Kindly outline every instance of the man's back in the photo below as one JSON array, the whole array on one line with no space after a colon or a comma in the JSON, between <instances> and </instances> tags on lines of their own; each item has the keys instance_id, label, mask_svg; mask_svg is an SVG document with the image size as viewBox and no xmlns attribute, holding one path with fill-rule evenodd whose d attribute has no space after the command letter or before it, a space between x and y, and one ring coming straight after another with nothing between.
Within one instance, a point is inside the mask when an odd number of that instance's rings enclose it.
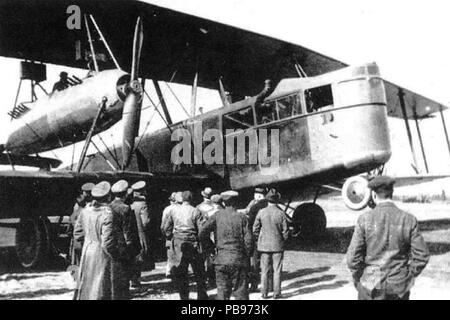
<instances>
[{"instance_id":1,"label":"man's back","mask_svg":"<svg viewBox=\"0 0 450 320\"><path fill-rule=\"evenodd\" d=\"M399 209L390 201L379 203L375 209L361 216L356 224L353 238L348 251L347 262L356 282L360 282L363 287L369 290L377 289L384 290L390 294L402 294L408 291L412 285L413 277L418 276L428 262L429 256L427 247L419 231L417 219L413 216Z\"/></svg>"},{"instance_id":2,"label":"man's back","mask_svg":"<svg viewBox=\"0 0 450 320\"><path fill-rule=\"evenodd\" d=\"M172 228L172 232L174 236L184 240L197 241L198 239L198 229L200 225L201 215L199 211L188 203L184 203L173 209L168 216L166 225L169 224L169 229ZM168 231L166 226L166 233Z\"/></svg>"},{"instance_id":3,"label":"man's back","mask_svg":"<svg viewBox=\"0 0 450 320\"><path fill-rule=\"evenodd\" d=\"M233 265L240 265L247 266L249 263L249 258L252 252L252 237L246 216L242 213L238 212L230 207L224 209L219 211L210 219L216 219L216 241L217 255L214 263L220 265L224 265L228 264Z\"/></svg>"},{"instance_id":4,"label":"man's back","mask_svg":"<svg viewBox=\"0 0 450 320\"><path fill-rule=\"evenodd\" d=\"M199 210L202 215L203 219L207 219L212 215L214 208L210 199L204 199L204 201L197 206L198 211Z\"/></svg>"},{"instance_id":5,"label":"man's back","mask_svg":"<svg viewBox=\"0 0 450 320\"><path fill-rule=\"evenodd\" d=\"M284 251L284 243L287 239L289 230L288 231L287 221L283 211L279 209L276 205L270 204L268 206L260 210L256 217L253 228L254 235L258 237L258 243L257 250L263 252L279 252Z\"/></svg>"},{"instance_id":6,"label":"man's back","mask_svg":"<svg viewBox=\"0 0 450 320\"><path fill-rule=\"evenodd\" d=\"M119 216L121 220L120 223L126 244L127 248L127 252L129 255L129 259L133 258L141 251L141 246L139 241L138 228L137 223L130 206L126 204L123 199L116 198L109 205L112 211Z\"/></svg>"},{"instance_id":7,"label":"man's back","mask_svg":"<svg viewBox=\"0 0 450 320\"><path fill-rule=\"evenodd\" d=\"M171 212L176 209L179 205L176 203L172 203L164 209L162 215L160 228L163 234L164 232L164 227L166 223L166 220L169 214L173 214Z\"/></svg>"}]
</instances>

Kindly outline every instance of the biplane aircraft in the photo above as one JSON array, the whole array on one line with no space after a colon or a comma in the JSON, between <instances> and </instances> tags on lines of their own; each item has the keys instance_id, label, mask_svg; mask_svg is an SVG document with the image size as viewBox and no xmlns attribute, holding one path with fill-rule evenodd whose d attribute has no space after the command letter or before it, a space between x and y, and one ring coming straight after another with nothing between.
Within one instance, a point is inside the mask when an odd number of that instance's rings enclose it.
<instances>
[{"instance_id":1,"label":"biplane aircraft","mask_svg":"<svg viewBox=\"0 0 450 320\"><path fill-rule=\"evenodd\" d=\"M275 186L284 195L281 203L296 231L311 233L323 231L326 226L325 214L315 201L326 190L341 190L345 203L354 210L363 209L371 200L366 177L361 175L381 167L390 159L391 151L387 116L404 118L409 132L408 119L422 119L446 108L439 103L384 80L375 62L352 67L301 46L153 5L144 1L0 1L0 56L24 59L22 78L32 80L37 84L45 78L40 70L47 63L85 69L87 56L93 68L86 79L75 78L67 89L49 94L30 103L16 105L10 114L18 124L2 146L1 164L40 166L40 171L7 170L0 172L0 218L20 218L16 241L17 253L23 265L30 268L38 265L53 248L58 227L50 223L47 216L69 216L80 186L85 181L115 180L123 178L133 181L144 178L152 191L151 204L157 208L167 192L188 188L199 190L207 184L217 189L233 188L248 196L256 186ZM170 157L177 141L172 141L172 133L180 128L194 134L194 123L201 123L201 136L209 129L220 130L220 141L248 141L252 138L260 139L260 130L277 130L279 158L277 169L257 163L196 163L175 165ZM159 87L159 81L192 85L193 92L190 117L185 121L172 123L169 109ZM145 100L144 79L152 79L158 94L167 127L138 136L140 111ZM110 127L121 119L123 124L123 144L108 154L100 152L85 161L86 150L92 136ZM64 169L50 170L61 164L57 160L39 157L39 153L83 140L86 144L75 171ZM223 104L221 108L195 116L195 99L197 86L219 91ZM66 28L67 8L77 4L84 16L84 26L79 30ZM224 157L235 151L226 144L222 150ZM101 62L97 61L100 53L109 56ZM272 148L267 144L263 152L270 153ZM110 163L118 164L113 171Z\"/></svg>"}]
</instances>

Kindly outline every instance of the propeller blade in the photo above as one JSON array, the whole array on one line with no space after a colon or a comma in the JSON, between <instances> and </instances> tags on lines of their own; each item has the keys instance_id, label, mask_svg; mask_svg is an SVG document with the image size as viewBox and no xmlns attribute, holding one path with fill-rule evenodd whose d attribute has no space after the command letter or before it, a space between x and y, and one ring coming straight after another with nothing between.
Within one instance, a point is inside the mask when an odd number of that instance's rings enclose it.
<instances>
[{"instance_id":1,"label":"propeller blade","mask_svg":"<svg viewBox=\"0 0 450 320\"><path fill-rule=\"evenodd\" d=\"M131 77L129 85L127 89L127 96L124 103L122 119L123 120L122 157L122 170L125 170L129 165L134 147L135 138L138 134L140 118L142 95L142 86L138 80L138 73L143 41L143 26L140 16L136 23L133 42Z\"/></svg>"},{"instance_id":2,"label":"propeller blade","mask_svg":"<svg viewBox=\"0 0 450 320\"><path fill-rule=\"evenodd\" d=\"M134 147L135 137L137 136L137 132L136 132L139 127L140 102L142 95L134 91L130 91L124 103L122 121L123 119L123 125L122 152L122 170L125 170L128 165L129 165Z\"/></svg>"},{"instance_id":3,"label":"propeller blade","mask_svg":"<svg viewBox=\"0 0 450 320\"><path fill-rule=\"evenodd\" d=\"M131 81L136 80L137 80L140 60L141 52L143 41L143 27L142 22L140 17L138 17L135 28L134 38L133 42L133 46L131 76Z\"/></svg>"}]
</instances>

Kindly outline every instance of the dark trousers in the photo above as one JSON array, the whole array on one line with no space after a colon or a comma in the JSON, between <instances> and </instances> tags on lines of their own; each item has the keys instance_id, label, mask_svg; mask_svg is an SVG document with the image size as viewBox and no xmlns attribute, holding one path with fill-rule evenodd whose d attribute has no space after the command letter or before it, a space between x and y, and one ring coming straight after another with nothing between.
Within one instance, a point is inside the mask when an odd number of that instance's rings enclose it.
<instances>
[{"instance_id":1,"label":"dark trousers","mask_svg":"<svg viewBox=\"0 0 450 320\"><path fill-rule=\"evenodd\" d=\"M216 275L217 293L217 300L229 300L232 293L236 300L249 300L248 289L248 267L239 266L235 265L216 265L215 268Z\"/></svg>"},{"instance_id":2,"label":"dark trousers","mask_svg":"<svg viewBox=\"0 0 450 320\"><path fill-rule=\"evenodd\" d=\"M273 287L274 295L281 295L281 280L282 270L283 256L283 252L261 252L261 292L263 295L267 295L269 291L269 281L270 273L273 272Z\"/></svg>"},{"instance_id":3,"label":"dark trousers","mask_svg":"<svg viewBox=\"0 0 450 320\"><path fill-rule=\"evenodd\" d=\"M205 273L204 264L202 256L192 245L188 243L184 243L183 245L181 261L180 261L179 265L172 268L173 282L180 295L181 300L189 300L189 285L188 270L190 264L193 270L197 285L198 300L204 300L208 299L205 282Z\"/></svg>"},{"instance_id":4,"label":"dark trousers","mask_svg":"<svg viewBox=\"0 0 450 320\"><path fill-rule=\"evenodd\" d=\"M260 254L261 253L256 250L255 249L253 255L251 258L251 269L249 277L250 281L250 287L252 291L253 291L257 290L259 282L260 282Z\"/></svg>"}]
</instances>

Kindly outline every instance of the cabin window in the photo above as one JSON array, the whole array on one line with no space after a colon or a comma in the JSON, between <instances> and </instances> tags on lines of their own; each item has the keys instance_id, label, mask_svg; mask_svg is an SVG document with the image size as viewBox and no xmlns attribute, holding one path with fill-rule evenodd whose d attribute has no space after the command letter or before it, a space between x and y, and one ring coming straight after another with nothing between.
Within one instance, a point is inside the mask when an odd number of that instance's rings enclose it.
<instances>
[{"instance_id":1,"label":"cabin window","mask_svg":"<svg viewBox=\"0 0 450 320\"><path fill-rule=\"evenodd\" d=\"M296 94L283 97L276 100L268 101L257 107L257 123L260 124L269 123L275 121L280 120L294 116L302 113L300 101L299 96Z\"/></svg>"},{"instance_id":2,"label":"cabin window","mask_svg":"<svg viewBox=\"0 0 450 320\"><path fill-rule=\"evenodd\" d=\"M298 95L291 95L277 100L277 105L278 119L282 119L301 114L301 109Z\"/></svg>"},{"instance_id":3,"label":"cabin window","mask_svg":"<svg viewBox=\"0 0 450 320\"><path fill-rule=\"evenodd\" d=\"M308 113L315 112L325 107L333 107L333 101L332 90L331 85L326 85L306 90L305 91L305 99Z\"/></svg>"},{"instance_id":4,"label":"cabin window","mask_svg":"<svg viewBox=\"0 0 450 320\"><path fill-rule=\"evenodd\" d=\"M252 107L248 107L237 111L233 112L223 116L223 130L230 129L240 129L245 130L254 126L254 118L253 111Z\"/></svg>"},{"instance_id":5,"label":"cabin window","mask_svg":"<svg viewBox=\"0 0 450 320\"><path fill-rule=\"evenodd\" d=\"M267 101L258 106L256 106L257 110L257 123L260 124L269 123L274 121L278 119L277 115L276 102L274 101Z\"/></svg>"}]
</instances>

